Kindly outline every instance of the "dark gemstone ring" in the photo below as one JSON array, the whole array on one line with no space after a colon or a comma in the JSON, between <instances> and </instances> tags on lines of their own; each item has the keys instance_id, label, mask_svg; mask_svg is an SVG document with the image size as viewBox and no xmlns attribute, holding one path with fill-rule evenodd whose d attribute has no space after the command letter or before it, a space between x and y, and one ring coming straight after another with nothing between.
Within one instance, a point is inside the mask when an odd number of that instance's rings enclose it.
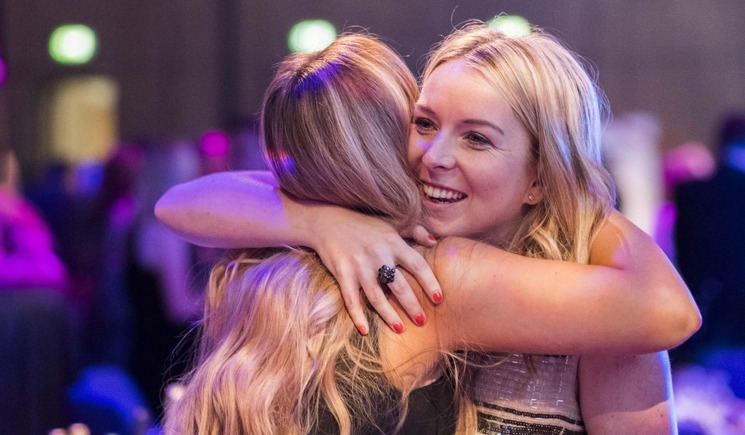
<instances>
[{"instance_id":1,"label":"dark gemstone ring","mask_svg":"<svg viewBox=\"0 0 745 435\"><path fill-rule=\"evenodd\" d=\"M389 284L394 281L396 269L395 267L390 267L384 264L378 271L378 275L377 277L378 283L382 286Z\"/></svg>"}]
</instances>

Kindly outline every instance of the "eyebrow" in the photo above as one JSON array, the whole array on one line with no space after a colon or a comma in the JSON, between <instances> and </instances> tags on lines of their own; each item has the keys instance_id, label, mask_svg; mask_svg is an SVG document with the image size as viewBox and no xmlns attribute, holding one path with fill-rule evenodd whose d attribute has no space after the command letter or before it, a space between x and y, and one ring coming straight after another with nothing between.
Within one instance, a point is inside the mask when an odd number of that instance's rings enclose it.
<instances>
[{"instance_id":1,"label":"eyebrow","mask_svg":"<svg viewBox=\"0 0 745 435\"><path fill-rule=\"evenodd\" d=\"M504 136L505 134L504 130L495 124L485 120L479 119L469 119L471 118L460 121L460 124L469 125L483 126L488 127L494 130L500 134ZM429 116L437 116L434 110L427 106L422 104L415 104L415 110L419 110L423 112Z\"/></svg>"},{"instance_id":2,"label":"eyebrow","mask_svg":"<svg viewBox=\"0 0 745 435\"><path fill-rule=\"evenodd\" d=\"M415 110L420 110L424 112L428 115L431 116L435 115L435 113L432 109L425 105L417 103L416 105L415 103Z\"/></svg>"},{"instance_id":3,"label":"eyebrow","mask_svg":"<svg viewBox=\"0 0 745 435\"><path fill-rule=\"evenodd\" d=\"M488 121L479 119L466 119L461 122L462 124L471 125L475 125L489 127L493 129L503 136L505 135L504 131L496 125Z\"/></svg>"}]
</instances>

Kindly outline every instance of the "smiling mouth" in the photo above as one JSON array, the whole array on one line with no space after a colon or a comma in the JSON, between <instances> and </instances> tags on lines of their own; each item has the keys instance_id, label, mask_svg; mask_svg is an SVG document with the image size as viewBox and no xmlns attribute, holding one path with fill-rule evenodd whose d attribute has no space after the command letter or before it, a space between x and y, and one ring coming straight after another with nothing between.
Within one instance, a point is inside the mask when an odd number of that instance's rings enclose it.
<instances>
[{"instance_id":1,"label":"smiling mouth","mask_svg":"<svg viewBox=\"0 0 745 435\"><path fill-rule=\"evenodd\" d=\"M439 203L454 203L466 198L467 195L463 193L443 188L437 187L422 183L422 191L428 200Z\"/></svg>"}]
</instances>

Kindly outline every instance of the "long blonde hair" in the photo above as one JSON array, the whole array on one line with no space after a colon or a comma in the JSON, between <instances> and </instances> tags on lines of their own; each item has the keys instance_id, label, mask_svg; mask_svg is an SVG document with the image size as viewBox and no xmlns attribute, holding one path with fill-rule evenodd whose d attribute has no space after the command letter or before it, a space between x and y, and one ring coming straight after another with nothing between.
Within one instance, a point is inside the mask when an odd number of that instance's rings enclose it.
<instances>
[{"instance_id":1,"label":"long blonde hair","mask_svg":"<svg viewBox=\"0 0 745 435\"><path fill-rule=\"evenodd\" d=\"M313 252L293 249L257 252L245 250L223 259L212 270L200 336L197 366L188 377L185 394L167 408L166 432L176 434L302 434L310 432L327 409L336 421L342 434L353 434L367 427L374 427L381 414L391 413L396 422L400 395L386 380L377 348L377 322L371 322L371 332L365 338L357 334L345 309L338 285Z\"/></svg>"},{"instance_id":2,"label":"long blonde hair","mask_svg":"<svg viewBox=\"0 0 745 435\"><path fill-rule=\"evenodd\" d=\"M615 200L615 192L611 177L601 163L601 133L606 103L594 80L578 57L551 36L536 28L527 36L508 36L480 22L471 22L453 32L432 51L423 75L424 82L438 66L451 61L461 61L485 78L506 97L514 112L532 137L532 153L544 199L529 210L507 248L523 255L588 263L593 236L612 210Z\"/></svg>"},{"instance_id":3,"label":"long blonde hair","mask_svg":"<svg viewBox=\"0 0 745 435\"><path fill-rule=\"evenodd\" d=\"M377 339L380 319L368 311L371 329L367 336L359 336L346 312L338 284L313 252L294 249L274 251L237 251L214 267L209 283L199 341L200 349L194 370L185 377L185 396L167 407L166 433L213 433L300 434L329 419L335 420L342 434L364 433L374 427L387 434L400 428L407 409L407 392L395 389L381 365ZM344 35L320 53L292 55L281 64L265 95L261 117L266 160L284 190L291 196L344 206L386 218L399 229L420 221L422 208L418 190L405 159L409 124L417 91L415 78L400 59L389 47L367 35Z\"/></svg>"},{"instance_id":4,"label":"long blonde hair","mask_svg":"<svg viewBox=\"0 0 745 435\"><path fill-rule=\"evenodd\" d=\"M341 37L325 50L317 53L292 55L282 62L264 97L261 124L263 141L268 165L286 192L301 199L310 199L343 206L370 214L387 217L400 228L410 225L421 219L422 205L415 179L406 161L409 126L418 92L416 80L399 56L388 47L371 36L349 34Z\"/></svg>"}]
</instances>

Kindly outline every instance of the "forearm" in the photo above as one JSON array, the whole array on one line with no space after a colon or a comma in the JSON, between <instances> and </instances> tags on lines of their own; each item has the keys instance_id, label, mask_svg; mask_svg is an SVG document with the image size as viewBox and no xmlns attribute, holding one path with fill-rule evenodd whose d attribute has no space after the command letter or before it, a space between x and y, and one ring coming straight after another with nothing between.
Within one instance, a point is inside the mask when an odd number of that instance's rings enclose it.
<instances>
[{"instance_id":1,"label":"forearm","mask_svg":"<svg viewBox=\"0 0 745 435\"><path fill-rule=\"evenodd\" d=\"M621 267L584 265L568 262L527 258L463 239L446 239L438 249L435 271L445 293L450 295L443 315L453 317L448 333L457 345L480 345L496 350L506 350L518 352L575 354L608 352L618 354L648 353L673 347L692 334L696 326L689 323L698 314L693 302L685 310L687 291L675 274L660 274L653 279L645 279L643 271Z\"/></svg>"},{"instance_id":2,"label":"forearm","mask_svg":"<svg viewBox=\"0 0 745 435\"><path fill-rule=\"evenodd\" d=\"M155 208L155 215L171 230L189 242L202 246L232 248L308 244L308 227L313 209L290 199L279 192L268 173L243 171L215 173L172 187L159 200Z\"/></svg>"}]
</instances>

